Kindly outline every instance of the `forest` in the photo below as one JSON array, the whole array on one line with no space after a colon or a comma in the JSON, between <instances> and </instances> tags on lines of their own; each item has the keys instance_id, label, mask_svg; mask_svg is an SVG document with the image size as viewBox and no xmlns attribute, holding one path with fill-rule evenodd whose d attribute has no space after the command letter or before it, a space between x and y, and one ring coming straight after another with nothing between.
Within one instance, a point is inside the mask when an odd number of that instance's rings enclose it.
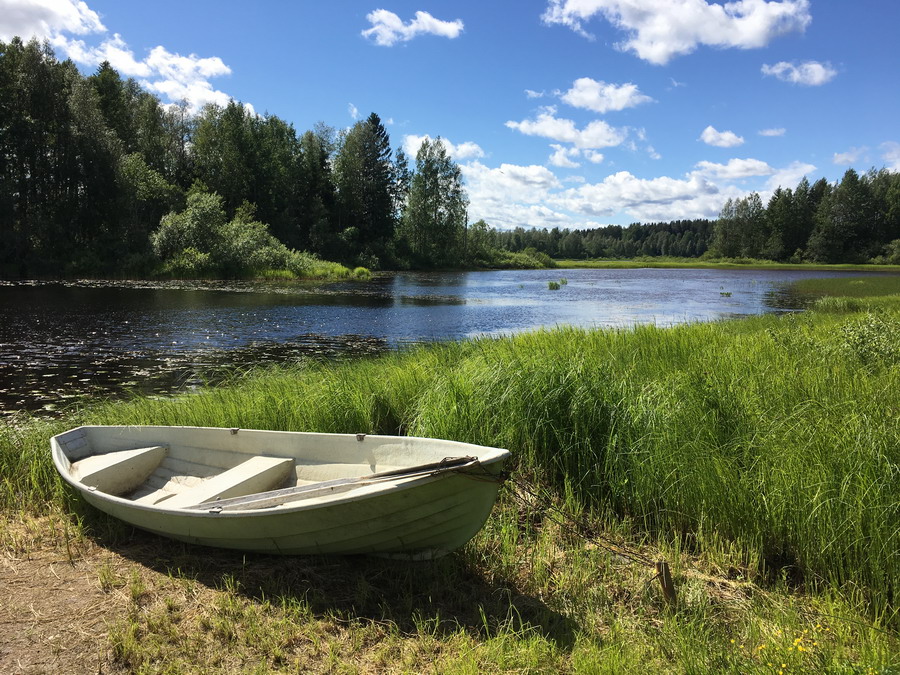
<instances>
[{"instance_id":1,"label":"forest","mask_svg":"<svg viewBox=\"0 0 900 675\"><path fill-rule=\"evenodd\" d=\"M424 141L414 159L392 146L388 132L376 112L341 131L322 123L302 133L276 115L259 115L240 102L208 106L192 115L186 103L167 105L106 63L85 77L70 60L58 61L49 45L16 39L0 44L0 277L57 276L253 276L281 270L301 278L326 261L373 269L425 269L437 267L552 267L552 258L631 258L645 256L764 259L787 262L900 262L900 174L883 169L860 175L850 168L839 182L801 180L795 188L778 188L765 206L757 193L725 203L717 220L688 220L580 230L519 228L500 232L482 220L468 224L468 201L461 173L440 138Z\"/></svg>"},{"instance_id":2,"label":"forest","mask_svg":"<svg viewBox=\"0 0 900 675\"><path fill-rule=\"evenodd\" d=\"M838 183L833 184L822 178L811 184L804 176L795 188L777 188L766 205L755 191L744 198L727 200L716 220L697 219L645 224L635 223L625 227L613 225L586 230L516 228L515 230L496 233L494 241L498 246L513 252L530 248L554 258L578 259L593 258L623 259L660 256L713 259L758 259L784 262L900 264L900 173L873 169L862 175L849 168Z\"/></svg>"},{"instance_id":3,"label":"forest","mask_svg":"<svg viewBox=\"0 0 900 675\"><path fill-rule=\"evenodd\" d=\"M258 115L239 102L207 107L192 116L186 103L166 106L132 79L124 79L106 62L92 75L84 77L70 60L58 61L49 45L16 39L0 44L0 275L12 277L94 275L250 276L268 270L287 270L301 275L322 259L371 268L421 268L502 262L534 266L525 256L481 251L481 229L467 227L467 199L459 169L439 138L424 142L412 163L399 148L393 152L387 131L376 113L341 132L322 123L302 134L276 115Z\"/></svg>"}]
</instances>

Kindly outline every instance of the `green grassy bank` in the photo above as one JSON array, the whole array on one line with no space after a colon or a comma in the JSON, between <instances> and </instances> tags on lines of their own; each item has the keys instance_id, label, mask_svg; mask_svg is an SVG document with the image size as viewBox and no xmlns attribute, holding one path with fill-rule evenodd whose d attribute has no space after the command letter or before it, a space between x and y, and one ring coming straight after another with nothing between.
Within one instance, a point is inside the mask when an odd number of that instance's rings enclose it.
<instances>
[{"instance_id":1,"label":"green grassy bank","mask_svg":"<svg viewBox=\"0 0 900 675\"><path fill-rule=\"evenodd\" d=\"M354 567L352 563L322 563L321 569L341 568L334 585L356 589L338 606L318 598L315 580L299 601L282 585L272 589L237 556L214 558L238 567L215 575L216 598L198 628L230 619L229 639L267 669L294 668L244 641L248 627L314 632L333 650L312 669L421 671L427 663L440 672L514 671L519 672L801 672L896 673L900 663L900 326L900 278L809 281L826 298L805 314L673 327L588 331L569 328L429 347L363 360L262 370L194 395L168 400L146 399L95 406L54 422L29 421L0 429L0 502L11 533L31 518L83 511L63 493L49 460L48 435L79 423L200 425L335 432L399 433L440 437L506 447L514 452L516 476L552 496L556 504L586 520L590 531L673 561L682 594L676 609L662 606L646 568L632 567L573 536L537 509L527 510L511 486L484 532L462 552L432 567ZM159 601L152 611L137 601L111 634L117 665L153 671L163 659L204 660L202 640L186 642L159 618L185 573L209 577L209 570L196 562L158 583ZM117 541L108 522L91 515L87 532L103 541ZM373 661L372 640L399 660ZM26 550L22 535L6 534L4 546ZM365 585L373 575L384 582L377 590ZM283 566L261 560L249 567ZM329 633L323 621L344 627Z\"/></svg>"},{"instance_id":2,"label":"green grassy bank","mask_svg":"<svg viewBox=\"0 0 900 675\"><path fill-rule=\"evenodd\" d=\"M896 273L900 272L900 265L846 264L782 263L766 260L738 258L715 259L683 258L662 256L658 257L640 257L632 259L554 259L558 268L634 269L639 268L685 268L708 269L748 269L850 271Z\"/></svg>"}]
</instances>

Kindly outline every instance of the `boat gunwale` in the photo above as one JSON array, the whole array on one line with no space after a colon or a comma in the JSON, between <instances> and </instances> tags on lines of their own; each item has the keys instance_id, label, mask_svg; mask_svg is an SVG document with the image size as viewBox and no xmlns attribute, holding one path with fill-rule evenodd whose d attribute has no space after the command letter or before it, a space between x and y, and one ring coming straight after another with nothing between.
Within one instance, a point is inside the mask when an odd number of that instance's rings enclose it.
<instances>
[{"instance_id":1,"label":"boat gunwale","mask_svg":"<svg viewBox=\"0 0 900 675\"><path fill-rule=\"evenodd\" d=\"M473 473L464 469L450 469L424 475L400 476L394 481L364 484L336 494L311 498L307 500L298 499L296 504L289 503L255 509L225 510L215 511L215 501L208 502L209 509L195 508L167 508L164 501L158 504L142 504L129 499L92 489L71 476L71 461L58 441L59 437L82 430L93 429L115 430L122 429L182 429L219 431L233 429L228 427L207 427L163 425L81 425L51 437L52 458L58 472L65 481L83 495L100 501L119 505L133 510L192 518L245 518L252 515L288 515L304 511L376 499L386 494L418 488L424 485L457 476L465 478ZM462 447L489 450L491 456L484 460L477 455L477 465L484 467L503 462L511 456L510 450L459 441L426 437L365 434L365 439L388 440L437 441ZM358 434L246 429L240 427L239 431L269 434L294 434L310 437L352 438ZM68 468L61 463L60 459L68 463ZM487 471L492 476L500 476Z\"/></svg>"}]
</instances>

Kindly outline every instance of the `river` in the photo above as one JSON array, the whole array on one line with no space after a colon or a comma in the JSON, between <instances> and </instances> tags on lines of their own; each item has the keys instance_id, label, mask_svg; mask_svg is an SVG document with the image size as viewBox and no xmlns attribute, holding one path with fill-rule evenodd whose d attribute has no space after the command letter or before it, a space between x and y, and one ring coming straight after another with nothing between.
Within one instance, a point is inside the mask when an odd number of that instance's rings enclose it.
<instances>
[{"instance_id":1,"label":"river","mask_svg":"<svg viewBox=\"0 0 900 675\"><path fill-rule=\"evenodd\" d=\"M132 393L170 395L220 380L226 373L267 363L283 363L309 358L341 358L374 353L422 342L504 334L564 324L592 327L614 327L650 323L664 326L802 309L803 300L784 291L790 281L817 276L841 276L839 272L740 270L644 269L616 270L582 269L382 274L367 282L299 283L225 282L0 282L0 416L29 411L52 415L84 397L120 397ZM549 290L548 282L564 280L558 290Z\"/></svg>"}]
</instances>

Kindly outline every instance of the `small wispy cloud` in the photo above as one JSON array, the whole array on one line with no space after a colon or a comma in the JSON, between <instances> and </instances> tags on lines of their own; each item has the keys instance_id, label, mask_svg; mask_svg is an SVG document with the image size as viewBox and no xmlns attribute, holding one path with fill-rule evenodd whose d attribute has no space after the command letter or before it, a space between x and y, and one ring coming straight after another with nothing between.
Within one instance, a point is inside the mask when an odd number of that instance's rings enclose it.
<instances>
[{"instance_id":1,"label":"small wispy cloud","mask_svg":"<svg viewBox=\"0 0 900 675\"><path fill-rule=\"evenodd\" d=\"M562 168L576 168L580 167L580 163L574 160L580 157L581 152L578 148L568 147L558 144L550 144L554 151L548 160L550 165Z\"/></svg>"},{"instance_id":2,"label":"small wispy cloud","mask_svg":"<svg viewBox=\"0 0 900 675\"><path fill-rule=\"evenodd\" d=\"M850 165L860 160L868 150L868 148L864 146L862 147L851 147L848 151L840 153L834 153L832 163L839 165Z\"/></svg>"},{"instance_id":3,"label":"small wispy cloud","mask_svg":"<svg viewBox=\"0 0 900 675\"><path fill-rule=\"evenodd\" d=\"M455 144L445 138L441 137L441 140L449 156L458 161L481 158L485 156L483 149L476 143L469 141L464 142L460 144ZM403 142L403 148L405 153L411 158L415 158L422 144L426 140L435 140L426 133L425 135L405 135Z\"/></svg>"},{"instance_id":4,"label":"small wispy cloud","mask_svg":"<svg viewBox=\"0 0 900 675\"><path fill-rule=\"evenodd\" d=\"M886 168L891 170L900 172L900 143L892 141L888 141L883 143L879 146L882 152L882 158L886 164Z\"/></svg>"},{"instance_id":5,"label":"small wispy cloud","mask_svg":"<svg viewBox=\"0 0 900 675\"><path fill-rule=\"evenodd\" d=\"M360 33L365 37L373 40L376 45L389 47L400 42L405 42L421 35L434 35L453 39L459 36L465 27L461 20L445 21L433 17L429 12L417 11L414 18L405 24L397 14L384 9L378 9L368 14L366 18L373 25L369 28L364 30Z\"/></svg>"},{"instance_id":6,"label":"small wispy cloud","mask_svg":"<svg viewBox=\"0 0 900 675\"><path fill-rule=\"evenodd\" d=\"M829 64L815 61L809 61L798 64L783 61L772 65L764 64L760 71L765 75L771 75L782 81L807 86L820 86L830 81L836 76L838 71Z\"/></svg>"},{"instance_id":7,"label":"small wispy cloud","mask_svg":"<svg viewBox=\"0 0 900 675\"><path fill-rule=\"evenodd\" d=\"M348 112L350 116L353 120L359 120L359 111L357 107L352 103L348 103Z\"/></svg>"},{"instance_id":8,"label":"small wispy cloud","mask_svg":"<svg viewBox=\"0 0 900 675\"><path fill-rule=\"evenodd\" d=\"M694 166L699 174L728 180L738 179L755 176L767 176L775 173L775 169L763 161L750 158L745 159L733 158L725 164L703 161L699 162Z\"/></svg>"},{"instance_id":9,"label":"small wispy cloud","mask_svg":"<svg viewBox=\"0 0 900 675\"><path fill-rule=\"evenodd\" d=\"M758 135L766 137L779 137L784 136L786 132L786 128L769 128L758 131Z\"/></svg>"}]
</instances>

